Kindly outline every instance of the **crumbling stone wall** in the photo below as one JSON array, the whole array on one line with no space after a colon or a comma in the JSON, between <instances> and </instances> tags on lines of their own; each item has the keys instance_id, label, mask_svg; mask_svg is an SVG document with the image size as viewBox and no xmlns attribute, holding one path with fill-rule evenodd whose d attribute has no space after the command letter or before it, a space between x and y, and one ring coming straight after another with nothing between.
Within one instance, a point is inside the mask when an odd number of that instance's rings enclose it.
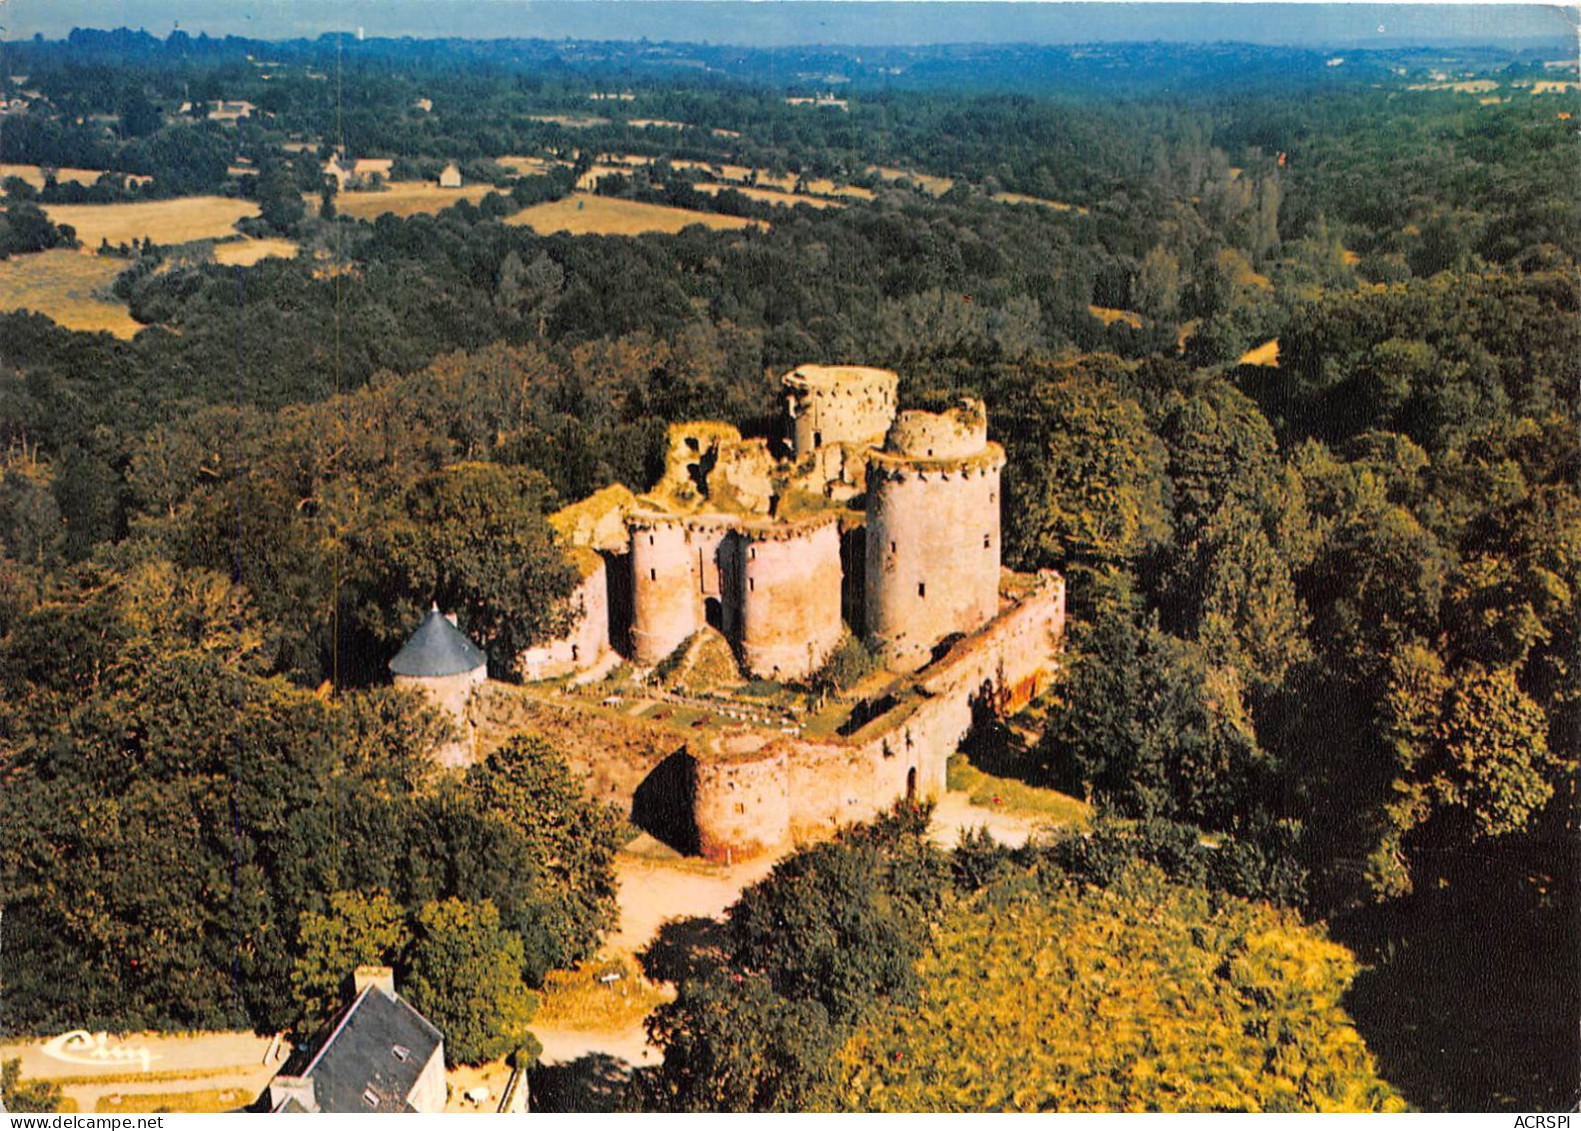
<instances>
[{"instance_id":1,"label":"crumbling stone wall","mask_svg":"<svg viewBox=\"0 0 1581 1131\"><path fill-rule=\"evenodd\" d=\"M895 706L846 739L813 740L788 736L770 738L755 751L738 743L724 752L699 750L695 794L695 818L700 850L709 858L742 857L776 846L825 838L842 825L871 819L903 798L936 798L945 792L948 760L972 728L975 708L1015 710L1046 689L1055 672L1065 623L1065 584L1057 574L1045 573L975 636L959 643L909 687L898 692Z\"/></svg>"},{"instance_id":2,"label":"crumbling stone wall","mask_svg":"<svg viewBox=\"0 0 1581 1131\"><path fill-rule=\"evenodd\" d=\"M570 554L583 575L571 599L576 613L572 626L565 635L524 651L518 660L523 677L529 680L554 678L593 667L611 648L609 630L611 621L607 569L603 556L584 547L575 547Z\"/></svg>"}]
</instances>

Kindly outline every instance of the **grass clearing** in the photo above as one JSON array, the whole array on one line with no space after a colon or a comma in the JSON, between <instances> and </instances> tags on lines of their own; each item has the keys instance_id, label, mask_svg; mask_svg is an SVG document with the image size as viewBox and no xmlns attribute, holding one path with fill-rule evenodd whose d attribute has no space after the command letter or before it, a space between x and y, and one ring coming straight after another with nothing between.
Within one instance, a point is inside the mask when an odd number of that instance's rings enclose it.
<instances>
[{"instance_id":1,"label":"grass clearing","mask_svg":"<svg viewBox=\"0 0 1581 1131\"><path fill-rule=\"evenodd\" d=\"M547 976L543 999L533 1018L534 1025L582 1031L618 1029L633 1025L672 996L646 978L632 956L624 951L618 951L587 961L572 971L554 971Z\"/></svg>"},{"instance_id":2,"label":"grass clearing","mask_svg":"<svg viewBox=\"0 0 1581 1131\"><path fill-rule=\"evenodd\" d=\"M1088 310L1095 317L1099 318L1103 323L1107 327L1121 321L1133 329L1141 330L1143 322L1142 317L1139 313L1120 309L1099 307L1095 305L1089 305Z\"/></svg>"},{"instance_id":3,"label":"grass clearing","mask_svg":"<svg viewBox=\"0 0 1581 1131\"><path fill-rule=\"evenodd\" d=\"M559 125L570 128L586 128L609 124L611 119L589 114L573 114L550 114L528 115L529 120Z\"/></svg>"},{"instance_id":4,"label":"grass clearing","mask_svg":"<svg viewBox=\"0 0 1581 1131\"><path fill-rule=\"evenodd\" d=\"M157 244L171 245L232 235L237 220L258 214L258 207L251 202L216 196L194 196L155 201L106 204L44 205L44 210L53 223L71 225L84 248L97 248L103 239L114 245L150 238Z\"/></svg>"},{"instance_id":5,"label":"grass clearing","mask_svg":"<svg viewBox=\"0 0 1581 1131\"><path fill-rule=\"evenodd\" d=\"M506 223L526 225L542 235L563 232L570 234L635 235L650 233L673 234L697 223L718 230L737 230L749 227L767 228L765 222L646 203L577 193L563 199L534 206L507 218Z\"/></svg>"},{"instance_id":6,"label":"grass clearing","mask_svg":"<svg viewBox=\"0 0 1581 1131\"><path fill-rule=\"evenodd\" d=\"M1278 368L1279 362L1279 340L1275 338L1267 341L1242 355L1239 360L1239 364L1272 367Z\"/></svg>"},{"instance_id":7,"label":"grass clearing","mask_svg":"<svg viewBox=\"0 0 1581 1131\"><path fill-rule=\"evenodd\" d=\"M435 213L464 199L475 203L496 189L490 184L465 185L459 188L441 188L431 182L391 182L384 191L339 193L333 198L338 214L371 221L386 212L405 217L423 213ZM303 197L311 209L318 206L319 198L316 194Z\"/></svg>"},{"instance_id":8,"label":"grass clearing","mask_svg":"<svg viewBox=\"0 0 1581 1131\"><path fill-rule=\"evenodd\" d=\"M947 765L947 789L967 794L973 805L1001 810L1011 815L1047 821L1076 828L1088 828L1092 817L1092 808L1082 801L1054 790L1031 786L1018 780L991 775L974 766L964 754L951 755Z\"/></svg>"},{"instance_id":9,"label":"grass clearing","mask_svg":"<svg viewBox=\"0 0 1581 1131\"><path fill-rule=\"evenodd\" d=\"M256 1095L235 1087L192 1091L157 1093L113 1094L100 1097L94 1106L97 1113L150 1113L162 1111L186 1113L220 1113L233 1111L252 1101Z\"/></svg>"},{"instance_id":10,"label":"grass clearing","mask_svg":"<svg viewBox=\"0 0 1581 1131\"><path fill-rule=\"evenodd\" d=\"M268 257L294 258L298 251L298 245L290 239L273 237L220 243L213 246L215 263L231 266L250 266Z\"/></svg>"},{"instance_id":11,"label":"grass clearing","mask_svg":"<svg viewBox=\"0 0 1581 1131\"><path fill-rule=\"evenodd\" d=\"M14 256L0 263L0 308L7 311L30 310L43 314L67 329L89 332L106 331L119 338L130 339L145 326L132 318L125 303L107 296L108 287L127 264L124 260L85 254L67 249L53 249L42 252Z\"/></svg>"},{"instance_id":12,"label":"grass clearing","mask_svg":"<svg viewBox=\"0 0 1581 1131\"><path fill-rule=\"evenodd\" d=\"M869 171L877 173L882 179L892 182L903 180L909 180L923 190L936 196L941 196L954 187L955 182L953 178L943 177L890 167L872 166Z\"/></svg>"}]
</instances>

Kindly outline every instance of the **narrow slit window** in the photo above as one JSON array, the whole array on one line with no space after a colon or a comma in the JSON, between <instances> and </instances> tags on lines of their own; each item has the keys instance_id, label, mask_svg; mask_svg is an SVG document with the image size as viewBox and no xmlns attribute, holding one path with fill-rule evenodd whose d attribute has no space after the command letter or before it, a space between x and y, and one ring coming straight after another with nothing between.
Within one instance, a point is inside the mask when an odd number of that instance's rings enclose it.
<instances>
[{"instance_id":1,"label":"narrow slit window","mask_svg":"<svg viewBox=\"0 0 1581 1131\"><path fill-rule=\"evenodd\" d=\"M983 538L983 549L991 549L991 535L985 534Z\"/></svg>"},{"instance_id":2,"label":"narrow slit window","mask_svg":"<svg viewBox=\"0 0 1581 1131\"><path fill-rule=\"evenodd\" d=\"M650 568L650 580L656 581L656 568Z\"/></svg>"},{"instance_id":3,"label":"narrow slit window","mask_svg":"<svg viewBox=\"0 0 1581 1131\"><path fill-rule=\"evenodd\" d=\"M918 582L918 594L919 598L926 598L926 587L924 582Z\"/></svg>"}]
</instances>

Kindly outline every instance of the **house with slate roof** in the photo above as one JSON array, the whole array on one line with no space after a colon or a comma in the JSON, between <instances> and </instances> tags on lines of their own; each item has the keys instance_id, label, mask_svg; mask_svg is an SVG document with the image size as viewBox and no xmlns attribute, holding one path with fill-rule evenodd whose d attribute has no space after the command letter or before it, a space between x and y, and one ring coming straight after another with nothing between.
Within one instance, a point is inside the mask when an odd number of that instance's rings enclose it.
<instances>
[{"instance_id":1,"label":"house with slate roof","mask_svg":"<svg viewBox=\"0 0 1581 1131\"><path fill-rule=\"evenodd\" d=\"M468 708L472 695L487 680L487 658L484 652L460 630L453 616L447 616L435 605L389 665L395 685L417 688L449 716L461 735L461 740L442 747L435 756L444 765L465 765L473 755L474 729L469 719Z\"/></svg>"},{"instance_id":2,"label":"house with slate roof","mask_svg":"<svg viewBox=\"0 0 1581 1131\"><path fill-rule=\"evenodd\" d=\"M395 993L393 974L387 967L359 967L355 976L356 996L311 1041L294 1051L257 1105L275 1113L438 1113L445 1108L446 1088L442 1034L416 1010Z\"/></svg>"}]
</instances>

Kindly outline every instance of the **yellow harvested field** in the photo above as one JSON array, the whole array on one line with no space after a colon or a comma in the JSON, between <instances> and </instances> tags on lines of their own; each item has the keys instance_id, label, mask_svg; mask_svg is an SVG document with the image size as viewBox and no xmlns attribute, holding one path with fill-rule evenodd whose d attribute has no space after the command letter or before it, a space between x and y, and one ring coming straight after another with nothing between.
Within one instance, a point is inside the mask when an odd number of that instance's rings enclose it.
<instances>
[{"instance_id":1,"label":"yellow harvested field","mask_svg":"<svg viewBox=\"0 0 1581 1131\"><path fill-rule=\"evenodd\" d=\"M747 167L730 164L713 164L691 160L672 161L672 167L683 170L706 171L724 180L739 183L745 183L755 171Z\"/></svg>"},{"instance_id":2,"label":"yellow harvested field","mask_svg":"<svg viewBox=\"0 0 1581 1131\"><path fill-rule=\"evenodd\" d=\"M711 176L734 187L751 187L775 190L789 194L795 191L798 178L791 174L776 175L765 170L757 170L734 164L712 164L690 160L672 161L673 168L707 173ZM872 200L875 194L871 190L857 186L841 185L828 178L815 178L804 183L807 195L823 197L842 197L865 200Z\"/></svg>"},{"instance_id":3,"label":"yellow harvested field","mask_svg":"<svg viewBox=\"0 0 1581 1131\"><path fill-rule=\"evenodd\" d=\"M97 248L103 239L114 245L150 238L157 244L170 245L231 235L239 218L258 215L258 207L251 202L216 196L196 196L157 201L92 205L48 205L43 208L53 222L73 226L80 243L89 249Z\"/></svg>"},{"instance_id":4,"label":"yellow harvested field","mask_svg":"<svg viewBox=\"0 0 1581 1131\"><path fill-rule=\"evenodd\" d=\"M871 201L875 195L871 190L856 186L842 186L827 178L816 178L805 183L807 192L821 196L830 196L847 197Z\"/></svg>"},{"instance_id":5,"label":"yellow harvested field","mask_svg":"<svg viewBox=\"0 0 1581 1131\"><path fill-rule=\"evenodd\" d=\"M384 191L339 193L334 199L337 211L342 215L371 220L385 213L392 213L401 217L437 212L464 199L475 202L496 189L490 184L476 184L455 188L441 188L430 182L391 182ZM312 209L318 206L319 197L315 194L303 197Z\"/></svg>"},{"instance_id":6,"label":"yellow harvested field","mask_svg":"<svg viewBox=\"0 0 1581 1131\"><path fill-rule=\"evenodd\" d=\"M1279 361L1279 340L1275 338L1268 341L1243 354L1239 360L1239 364L1272 367L1278 367Z\"/></svg>"},{"instance_id":7,"label":"yellow harvested field","mask_svg":"<svg viewBox=\"0 0 1581 1131\"><path fill-rule=\"evenodd\" d=\"M1361 258L1360 254L1350 249L1342 249L1341 254L1342 262L1347 265L1353 266L1361 262Z\"/></svg>"},{"instance_id":8,"label":"yellow harvested field","mask_svg":"<svg viewBox=\"0 0 1581 1131\"><path fill-rule=\"evenodd\" d=\"M672 129L687 129L687 124L683 122L659 119L629 119L627 124L634 128L643 128L654 127Z\"/></svg>"},{"instance_id":9,"label":"yellow harvested field","mask_svg":"<svg viewBox=\"0 0 1581 1131\"><path fill-rule=\"evenodd\" d=\"M942 195L952 189L955 183L952 178L935 176L897 168L870 166L870 171L875 172L888 182L908 179L924 190L934 195Z\"/></svg>"},{"instance_id":10,"label":"yellow harvested field","mask_svg":"<svg viewBox=\"0 0 1581 1131\"><path fill-rule=\"evenodd\" d=\"M253 239L215 244L214 249L214 258L217 263L230 266L250 266L268 257L295 258L299 246L291 239L273 238Z\"/></svg>"},{"instance_id":11,"label":"yellow harvested field","mask_svg":"<svg viewBox=\"0 0 1581 1131\"><path fill-rule=\"evenodd\" d=\"M112 280L129 265L124 260L81 253L67 249L56 249L13 257L0 262L0 308L7 311L30 310L46 315L60 325L76 331L105 331L127 340L144 327L130 316L126 304L106 296Z\"/></svg>"},{"instance_id":12,"label":"yellow harvested field","mask_svg":"<svg viewBox=\"0 0 1581 1131\"><path fill-rule=\"evenodd\" d=\"M1101 320L1106 327L1118 322L1122 322L1134 329L1142 329L1142 318L1139 313L1125 310L1089 305L1088 309L1091 314Z\"/></svg>"},{"instance_id":13,"label":"yellow harvested field","mask_svg":"<svg viewBox=\"0 0 1581 1131\"><path fill-rule=\"evenodd\" d=\"M1064 202L1035 197L1017 193L1001 192L992 195L991 199L997 202L1011 204L1033 204L1064 212L1075 212L1082 215L1088 214L1089 210L1084 206L1077 206Z\"/></svg>"},{"instance_id":14,"label":"yellow harvested field","mask_svg":"<svg viewBox=\"0 0 1581 1131\"><path fill-rule=\"evenodd\" d=\"M703 182L692 186L700 192L710 195L716 195L727 190L738 192L750 199L788 207L798 204L807 204L816 208L836 208L845 207L844 203L840 201L771 189Z\"/></svg>"},{"instance_id":15,"label":"yellow harvested field","mask_svg":"<svg viewBox=\"0 0 1581 1131\"><path fill-rule=\"evenodd\" d=\"M767 228L764 222L640 202L577 193L563 199L534 206L507 218L506 223L526 225L541 234L564 232L573 235L589 234L634 235L649 233L673 234L696 223L715 229Z\"/></svg>"},{"instance_id":16,"label":"yellow harvested field","mask_svg":"<svg viewBox=\"0 0 1581 1131\"><path fill-rule=\"evenodd\" d=\"M1540 80L1533 83L1531 91L1533 95L1548 93L1562 93L1570 90L1581 89L1581 84L1574 81Z\"/></svg>"},{"instance_id":17,"label":"yellow harvested field","mask_svg":"<svg viewBox=\"0 0 1581 1131\"><path fill-rule=\"evenodd\" d=\"M601 178L612 175L630 176L636 166L627 164L607 163L599 163L591 166L578 181L576 187L581 190L592 190Z\"/></svg>"}]
</instances>

